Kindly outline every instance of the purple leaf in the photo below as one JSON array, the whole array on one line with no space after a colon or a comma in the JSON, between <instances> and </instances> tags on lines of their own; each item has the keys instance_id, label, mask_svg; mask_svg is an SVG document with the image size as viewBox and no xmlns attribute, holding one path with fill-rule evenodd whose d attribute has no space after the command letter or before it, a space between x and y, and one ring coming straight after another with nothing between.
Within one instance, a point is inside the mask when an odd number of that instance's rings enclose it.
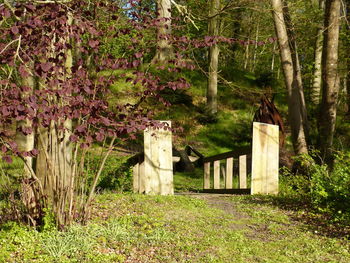
<instances>
[{"instance_id":1,"label":"purple leaf","mask_svg":"<svg viewBox=\"0 0 350 263\"><path fill-rule=\"evenodd\" d=\"M137 58L141 58L143 56L142 52L138 52L136 53L135 54L136 59Z\"/></svg>"},{"instance_id":2,"label":"purple leaf","mask_svg":"<svg viewBox=\"0 0 350 263\"><path fill-rule=\"evenodd\" d=\"M17 35L19 32L19 30L17 26L13 26L12 28L11 26L11 32L15 35Z\"/></svg>"},{"instance_id":3,"label":"purple leaf","mask_svg":"<svg viewBox=\"0 0 350 263\"><path fill-rule=\"evenodd\" d=\"M8 163L11 164L13 161L11 157L9 156L3 156L2 159L3 160Z\"/></svg>"},{"instance_id":4,"label":"purple leaf","mask_svg":"<svg viewBox=\"0 0 350 263\"><path fill-rule=\"evenodd\" d=\"M6 153L8 149L7 148L5 145L2 145L1 150L3 153Z\"/></svg>"},{"instance_id":5,"label":"purple leaf","mask_svg":"<svg viewBox=\"0 0 350 263\"><path fill-rule=\"evenodd\" d=\"M22 78L26 78L30 75L29 74L24 65L20 65L19 70L19 72Z\"/></svg>"},{"instance_id":6,"label":"purple leaf","mask_svg":"<svg viewBox=\"0 0 350 263\"><path fill-rule=\"evenodd\" d=\"M89 42L88 43L91 48L94 48L98 46L99 42L98 40L89 40Z\"/></svg>"},{"instance_id":7,"label":"purple leaf","mask_svg":"<svg viewBox=\"0 0 350 263\"><path fill-rule=\"evenodd\" d=\"M77 138L79 137L75 135L71 135L69 139L71 142L77 142L79 138Z\"/></svg>"},{"instance_id":8,"label":"purple leaf","mask_svg":"<svg viewBox=\"0 0 350 263\"><path fill-rule=\"evenodd\" d=\"M39 153L40 152L36 149L32 149L30 152L31 155L33 156L37 156Z\"/></svg>"},{"instance_id":9,"label":"purple leaf","mask_svg":"<svg viewBox=\"0 0 350 263\"><path fill-rule=\"evenodd\" d=\"M48 62L44 63L41 63L40 65L41 69L45 72L48 72L52 67L52 63Z\"/></svg>"},{"instance_id":10,"label":"purple leaf","mask_svg":"<svg viewBox=\"0 0 350 263\"><path fill-rule=\"evenodd\" d=\"M102 142L104 138L104 133L103 135L100 131L99 133L96 133L96 140L100 142Z\"/></svg>"}]
</instances>

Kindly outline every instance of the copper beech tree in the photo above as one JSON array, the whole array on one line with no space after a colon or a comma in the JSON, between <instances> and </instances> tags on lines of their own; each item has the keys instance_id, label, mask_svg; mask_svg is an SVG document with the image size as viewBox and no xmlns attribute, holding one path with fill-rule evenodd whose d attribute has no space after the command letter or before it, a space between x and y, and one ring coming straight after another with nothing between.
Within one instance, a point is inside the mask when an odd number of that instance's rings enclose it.
<instances>
[{"instance_id":1,"label":"copper beech tree","mask_svg":"<svg viewBox=\"0 0 350 263\"><path fill-rule=\"evenodd\" d=\"M119 28L118 19L123 13L113 4L95 6L91 11L85 1L74 0L64 3L22 2L14 6L0 4L0 33L2 37L0 41L0 123L1 127L0 136L2 159L10 163L15 155L24 161L24 174L21 180L21 198L25 206L27 219L34 225L40 223L46 211L52 211L57 224L61 228L75 220L85 221L89 216L90 207L104 163L118 141L134 136L134 134L150 125L158 127L162 124L150 120L150 113L142 109L142 101L151 96L166 104L159 95L159 90L183 88L189 86L183 79L164 81L148 73L137 71L145 51L137 47L142 37L142 30L156 25L149 16L133 18L133 14L124 15L124 20L129 19L125 28ZM125 79L125 75L100 74L101 71L110 72L117 69L133 71L133 77L126 80L143 88L135 95L140 98L140 102L133 105L110 105L106 99L109 86L119 77ZM131 56L121 57L110 55L101 55L102 41L110 37L128 36L132 30L139 32L138 39L130 37L132 45L128 46ZM84 163L86 154L95 141L106 145L100 165L93 177L89 179ZM109 30L99 31L98 24L95 19L97 8L106 8L103 13L107 15ZM131 1L131 8L136 6L135 1ZM115 31L114 35L106 34Z\"/></svg>"}]
</instances>

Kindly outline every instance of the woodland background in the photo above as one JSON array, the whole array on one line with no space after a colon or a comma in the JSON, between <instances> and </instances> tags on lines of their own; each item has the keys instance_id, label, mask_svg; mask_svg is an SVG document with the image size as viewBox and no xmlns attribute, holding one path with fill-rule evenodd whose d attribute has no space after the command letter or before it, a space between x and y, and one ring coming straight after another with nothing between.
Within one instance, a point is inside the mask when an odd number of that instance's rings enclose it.
<instances>
[{"instance_id":1,"label":"woodland background","mask_svg":"<svg viewBox=\"0 0 350 263\"><path fill-rule=\"evenodd\" d=\"M163 127L157 120L172 120L174 152L183 153L186 145L190 145L206 156L250 146L252 121L257 115L264 116L266 122L279 124L286 142L281 147L280 173L281 191L277 197L245 197L247 202L259 201L306 213L308 222L325 219L329 226L321 231L332 236L348 237L350 218L350 57L350 2L346 0L262 0L258 1L242 0L233 1L215 0L156 0L120 0L22 1L0 0L0 141L2 161L0 167L0 244L6 248L0 258L9 263L16 252L24 263L36 258L34 250L27 254L22 250L29 238L50 239L55 245L49 248L35 247L39 251L46 251L43 255L51 260L101 261L89 254L87 246L78 259L64 247L65 238L75 237L74 226L80 234L84 226L98 217L101 203L113 201L119 204L124 217L130 203L149 205L154 199L130 195L132 178L129 158L142 150L142 132L147 127ZM161 227L141 208L137 213L145 213L147 218L135 217L125 225L108 225L105 229L120 237L113 241L113 261L121 262L130 256L130 250L118 252L118 244L140 239L142 251L158 238L148 240L147 232L143 238L127 236L132 232L128 224L139 220L137 227L162 231ZM179 192L198 192L202 187L202 167L197 165L188 172L176 172L175 177L175 189ZM20 233L19 247L7 240ZM178 201L159 197L161 201L176 207ZM183 205L194 209L191 199L183 198ZM348 256L348 251L338 252L347 245L338 245L336 253ZM94 246L105 246L107 241L98 240ZM97 234L90 228L91 239L92 245ZM102 263L110 256L100 251ZM272 113L278 113L278 119L271 118Z\"/></svg>"}]
</instances>

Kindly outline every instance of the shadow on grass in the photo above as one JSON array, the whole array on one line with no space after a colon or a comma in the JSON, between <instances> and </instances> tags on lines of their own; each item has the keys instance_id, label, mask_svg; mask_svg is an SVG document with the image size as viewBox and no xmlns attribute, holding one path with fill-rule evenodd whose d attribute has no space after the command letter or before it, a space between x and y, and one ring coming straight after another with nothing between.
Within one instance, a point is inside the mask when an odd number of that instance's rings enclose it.
<instances>
[{"instance_id":1,"label":"shadow on grass","mask_svg":"<svg viewBox=\"0 0 350 263\"><path fill-rule=\"evenodd\" d=\"M312 208L310 203L306 198L296 197L279 196L254 195L252 196L245 196L240 202L253 205L255 204L272 206L288 212L288 216L294 221L301 223L305 229L314 233L321 236L350 240L350 222L343 220L343 221L334 219L334 217L330 214L325 213L321 213Z\"/></svg>"}]
</instances>

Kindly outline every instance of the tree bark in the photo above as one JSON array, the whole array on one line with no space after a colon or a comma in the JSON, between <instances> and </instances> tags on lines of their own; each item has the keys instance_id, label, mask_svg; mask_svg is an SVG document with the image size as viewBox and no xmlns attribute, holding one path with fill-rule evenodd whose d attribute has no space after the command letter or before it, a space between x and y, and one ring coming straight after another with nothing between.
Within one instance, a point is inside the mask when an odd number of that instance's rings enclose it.
<instances>
[{"instance_id":1,"label":"tree bark","mask_svg":"<svg viewBox=\"0 0 350 263\"><path fill-rule=\"evenodd\" d=\"M275 54L277 47L276 42L275 42L272 49L272 53L271 66L271 72L274 72L275 60Z\"/></svg>"},{"instance_id":2,"label":"tree bark","mask_svg":"<svg viewBox=\"0 0 350 263\"><path fill-rule=\"evenodd\" d=\"M30 128L32 127L32 123L30 120L26 119L27 120L19 121L17 122L16 141L20 150L23 151L29 151L33 150L34 146L34 130L31 134L25 135L20 131L18 131L22 128ZM30 88L30 91L23 94L23 96L28 96L32 94L33 94L35 87L35 80L33 76L34 75L31 75L23 79L22 80L22 85ZM30 177L30 174L29 167L32 167L33 163L33 157L29 156L25 157L24 156L25 166L24 164L25 177ZM28 67L30 71L30 74L33 74L32 73L34 69L34 64L32 63L28 63Z\"/></svg>"},{"instance_id":3,"label":"tree bark","mask_svg":"<svg viewBox=\"0 0 350 263\"><path fill-rule=\"evenodd\" d=\"M257 23L256 30L255 43L254 48L254 52L252 66L252 70L250 71L255 72L255 70L257 62L257 51L258 47L259 31L259 20Z\"/></svg>"},{"instance_id":4,"label":"tree bark","mask_svg":"<svg viewBox=\"0 0 350 263\"><path fill-rule=\"evenodd\" d=\"M297 45L296 41L296 37L294 31L294 26L291 19L287 2L285 1L282 3L284 4L283 13L284 16L287 29L287 33L289 41L289 45L291 50L293 66L294 74L296 80L297 90L299 94L300 98L300 102L301 106L300 105L301 110L303 126L306 139L306 141L308 136L309 130L309 126L308 122L306 105L305 101L302 78L301 69L299 58Z\"/></svg>"},{"instance_id":5,"label":"tree bark","mask_svg":"<svg viewBox=\"0 0 350 263\"><path fill-rule=\"evenodd\" d=\"M33 157L27 156L22 159L24 159L24 170L23 179L21 185L22 190L21 199L27 211L27 216L31 223L35 226L40 216L41 209L40 202L40 196L38 196L37 187L37 183L32 178L33 161ZM32 128L32 121L28 119L25 120L17 122L16 142L20 151L28 152L34 149L35 138L35 134L34 129L31 134L24 135L21 131L22 128ZM35 80L33 76L34 67L34 63L30 62L27 64L30 74L31 75L21 80L23 86L29 87L31 90L21 95L25 97L32 95L34 91L35 87Z\"/></svg>"},{"instance_id":6,"label":"tree bark","mask_svg":"<svg viewBox=\"0 0 350 263\"><path fill-rule=\"evenodd\" d=\"M323 46L322 65L322 78L323 82L322 89L322 98L318 122L319 130L319 146L322 156L328 164L332 164L332 150L337 110L337 104L340 82L338 71L338 56L339 34L340 16L341 0L327 0L325 10L325 26Z\"/></svg>"},{"instance_id":7,"label":"tree bark","mask_svg":"<svg viewBox=\"0 0 350 263\"><path fill-rule=\"evenodd\" d=\"M209 75L208 74L207 97L207 107L210 114L217 114L217 93L218 71L218 63L219 53L220 51L217 42L210 47L209 52L209 67L208 71ZM210 0L209 12L208 35L211 36L219 36L219 19L218 12L220 9L220 0Z\"/></svg>"},{"instance_id":8,"label":"tree bark","mask_svg":"<svg viewBox=\"0 0 350 263\"><path fill-rule=\"evenodd\" d=\"M323 28L324 30L323 24L320 24L317 29L317 35L315 44L314 59L315 59L314 64L314 68L312 84L311 93L311 100L314 105L318 105L320 103L320 99L322 80L322 66L321 68L322 60L322 56L323 34ZM318 3L318 8L322 10L323 12L324 8L324 0L319 0Z\"/></svg>"},{"instance_id":9,"label":"tree bark","mask_svg":"<svg viewBox=\"0 0 350 263\"><path fill-rule=\"evenodd\" d=\"M284 8L284 3L280 0L270 0L273 8L273 15L276 33L278 40L281 60L288 96L288 106L289 120L291 128L293 146L296 154L308 153L306 137L306 112L303 92L301 80L300 71L299 61L297 60L296 46L292 44L295 49L294 56L291 47L283 10Z\"/></svg>"},{"instance_id":10,"label":"tree bark","mask_svg":"<svg viewBox=\"0 0 350 263\"><path fill-rule=\"evenodd\" d=\"M347 64L346 83L347 101L347 115L349 119L350 117L350 57L348 57L347 60ZM347 32L347 40L345 45L347 46L347 50L348 50L347 54L350 54L350 0L346 1L346 17L348 22L347 23L346 28L348 29Z\"/></svg>"},{"instance_id":11,"label":"tree bark","mask_svg":"<svg viewBox=\"0 0 350 263\"><path fill-rule=\"evenodd\" d=\"M158 18L159 24L157 28L157 48L155 56L152 61L152 64L165 64L169 62L174 57L173 50L172 46L169 40L171 33L171 0L157 0L157 6Z\"/></svg>"},{"instance_id":12,"label":"tree bark","mask_svg":"<svg viewBox=\"0 0 350 263\"><path fill-rule=\"evenodd\" d=\"M59 226L64 226L69 219L67 215L67 206L70 205L71 191L70 187L75 186L71 179L72 175L72 144L69 140L72 129L72 122L67 116L57 120L52 120L48 128L38 127L37 144L39 151L36 162L36 172L37 176L41 181L43 186L44 194L48 200L51 208L56 216L56 221ZM72 76L73 56L71 48L65 50L66 56L64 63L64 67L59 77L61 81L68 81ZM55 50L54 46L56 42L66 43L72 41L68 36L60 39L53 37L51 45L52 47L52 58L55 54ZM62 107L68 102L63 101L62 98L51 97L51 103L56 103ZM71 12L67 14L68 20L68 24L72 26L73 20ZM55 88L59 89L63 87L58 86ZM42 85L47 85L47 83L42 83Z\"/></svg>"}]
</instances>

